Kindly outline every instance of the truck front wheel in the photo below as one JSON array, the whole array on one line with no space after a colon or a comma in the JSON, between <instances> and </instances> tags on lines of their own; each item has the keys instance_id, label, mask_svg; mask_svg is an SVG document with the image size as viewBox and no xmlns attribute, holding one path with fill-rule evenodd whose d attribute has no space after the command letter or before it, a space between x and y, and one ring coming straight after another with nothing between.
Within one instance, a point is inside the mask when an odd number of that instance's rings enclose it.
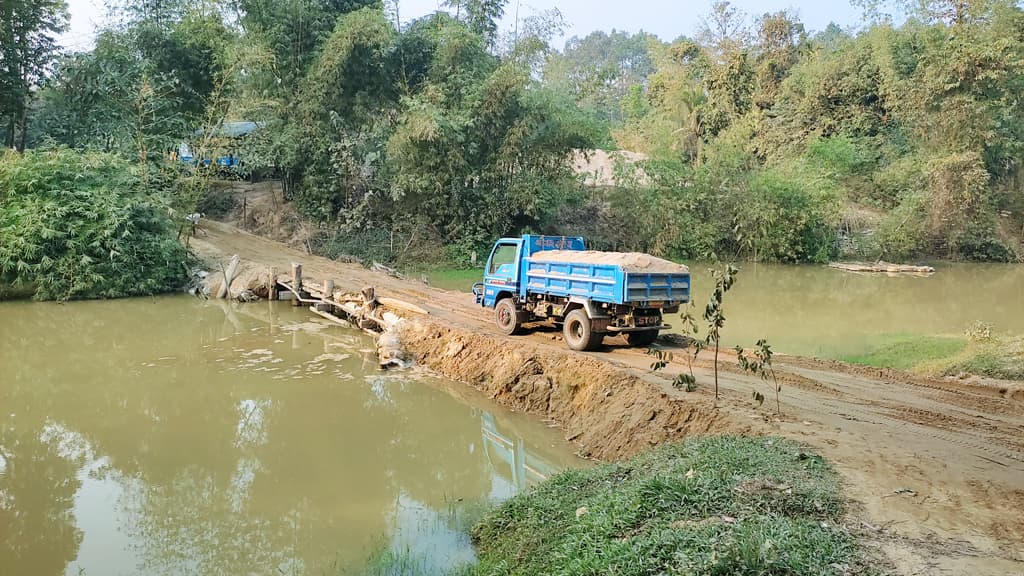
<instances>
[{"instance_id":1,"label":"truck front wheel","mask_svg":"<svg viewBox=\"0 0 1024 576\"><path fill-rule=\"evenodd\" d=\"M502 334L509 335L513 335L521 333L522 329L522 324L525 320L525 313L518 310L514 302L511 298L505 298L496 303L495 309L495 323L498 329Z\"/></svg>"},{"instance_id":2,"label":"truck front wheel","mask_svg":"<svg viewBox=\"0 0 1024 576\"><path fill-rule=\"evenodd\" d=\"M593 332L590 320L586 313L583 309L574 309L565 318L563 325L563 335L566 343L570 349L578 351L586 351L596 349L602 342L604 334Z\"/></svg>"}]
</instances>

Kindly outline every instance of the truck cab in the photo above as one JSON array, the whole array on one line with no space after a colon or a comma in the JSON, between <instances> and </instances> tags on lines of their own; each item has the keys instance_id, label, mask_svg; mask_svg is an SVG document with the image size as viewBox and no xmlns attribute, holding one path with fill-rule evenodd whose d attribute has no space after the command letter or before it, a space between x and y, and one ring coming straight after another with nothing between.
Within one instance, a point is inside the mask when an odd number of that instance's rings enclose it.
<instances>
[{"instance_id":1,"label":"truck cab","mask_svg":"<svg viewBox=\"0 0 1024 576\"><path fill-rule=\"evenodd\" d=\"M678 311L680 303L689 302L690 284L689 270L684 266L644 254L587 251L584 239L580 237L525 235L520 238L502 238L496 242L486 263L483 281L474 285L473 290L477 304L494 309L495 323L501 333L510 335L522 332L524 323L545 321L562 324L564 340L574 350L592 350L599 346L606 333L623 333L631 345L647 345L653 343L660 330L671 328L662 322L663 314Z\"/></svg>"},{"instance_id":2,"label":"truck cab","mask_svg":"<svg viewBox=\"0 0 1024 576\"><path fill-rule=\"evenodd\" d=\"M586 251L586 246L583 237L572 237L525 235L520 238L502 238L496 242L487 261L484 273L484 281L474 286L477 303L489 308L494 308L497 302L504 298L525 296L525 276L522 263L525 259L544 250L569 250Z\"/></svg>"}]
</instances>

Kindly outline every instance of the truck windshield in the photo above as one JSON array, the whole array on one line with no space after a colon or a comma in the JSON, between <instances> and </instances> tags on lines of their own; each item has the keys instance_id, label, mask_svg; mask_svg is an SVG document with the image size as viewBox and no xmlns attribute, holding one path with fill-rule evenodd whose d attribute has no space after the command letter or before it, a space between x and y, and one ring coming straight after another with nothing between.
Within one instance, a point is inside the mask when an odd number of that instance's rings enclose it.
<instances>
[{"instance_id":1,"label":"truck windshield","mask_svg":"<svg viewBox=\"0 0 1024 576\"><path fill-rule=\"evenodd\" d=\"M507 264L513 264L516 258L517 246L512 244L500 244L495 250L491 258L491 262L488 272L490 274L495 274L500 266Z\"/></svg>"}]
</instances>

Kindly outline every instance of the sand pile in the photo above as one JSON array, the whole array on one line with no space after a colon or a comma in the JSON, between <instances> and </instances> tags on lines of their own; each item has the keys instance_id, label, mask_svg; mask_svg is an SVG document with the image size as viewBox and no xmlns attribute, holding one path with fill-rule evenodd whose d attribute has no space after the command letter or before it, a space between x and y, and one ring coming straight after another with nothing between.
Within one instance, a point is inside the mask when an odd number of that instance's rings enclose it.
<instances>
[{"instance_id":1,"label":"sand pile","mask_svg":"<svg viewBox=\"0 0 1024 576\"><path fill-rule=\"evenodd\" d=\"M549 262L553 263L578 262L589 264L600 264L620 266L627 273L656 273L685 274L690 273L687 266L646 254L636 253L590 251L548 250L531 256L531 262Z\"/></svg>"}]
</instances>

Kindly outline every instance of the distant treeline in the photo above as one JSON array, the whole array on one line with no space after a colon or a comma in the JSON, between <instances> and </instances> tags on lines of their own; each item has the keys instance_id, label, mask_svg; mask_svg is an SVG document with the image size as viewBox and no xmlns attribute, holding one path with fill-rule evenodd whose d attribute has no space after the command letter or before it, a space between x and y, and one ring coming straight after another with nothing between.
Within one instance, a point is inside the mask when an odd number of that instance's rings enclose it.
<instances>
[{"instance_id":1,"label":"distant treeline","mask_svg":"<svg viewBox=\"0 0 1024 576\"><path fill-rule=\"evenodd\" d=\"M840 257L907 259L932 256L981 260L1016 260L1024 225L1021 161L1024 138L1024 13L1010 0L895 2L903 23L894 27L874 2L866 2L866 23L855 31L833 25L813 35L788 11L748 16L726 2L714 3L701 30L668 44L644 33L599 32L569 40L562 52L550 47L565 27L557 9L521 18L513 31L498 30L507 3L502 0L448 0L443 11L415 20L403 19L396 3L371 0L247 0L215 2L192 0L126 0L116 24L101 30L91 51L57 55L50 45L49 59L19 80L0 82L0 133L14 146L96 149L137 162L160 163L190 134L211 134L223 120L259 120L263 128L244 142L243 171L278 174L299 210L322 226L312 244L327 254L347 253L387 260L463 262L500 235L529 231L587 235L596 247L640 250L677 258L739 257L760 260L818 262ZM617 186L588 190L570 167L574 149L623 149L646 153L647 161L621 166ZM200 137L192 149L197 156L214 155L225 142Z\"/></svg>"}]
</instances>

